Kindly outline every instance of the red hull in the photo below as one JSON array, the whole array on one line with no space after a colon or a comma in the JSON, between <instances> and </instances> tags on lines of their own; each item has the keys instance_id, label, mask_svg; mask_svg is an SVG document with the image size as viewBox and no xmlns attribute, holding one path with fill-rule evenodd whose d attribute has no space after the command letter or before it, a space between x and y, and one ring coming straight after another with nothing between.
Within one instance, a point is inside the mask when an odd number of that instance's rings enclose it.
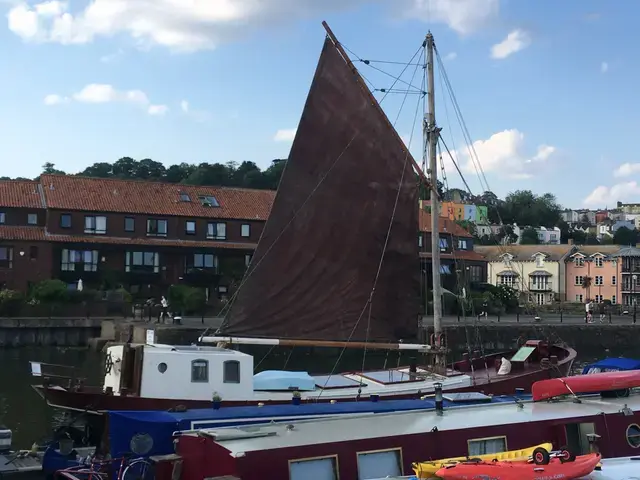
<instances>
[{"instance_id":1,"label":"red hull","mask_svg":"<svg viewBox=\"0 0 640 480\"><path fill-rule=\"evenodd\" d=\"M97 414L110 410L167 410L180 405L190 409L211 407L211 402L207 400L173 399L163 399L132 396L117 396L105 394L100 387L84 387L79 391L67 390L60 387L49 387L42 385L33 385L34 389L53 407ZM446 390L446 392L481 392L494 395L506 395L513 394L517 389L521 388L528 392L534 383L546 379L553 375L568 376L575 356L575 351L570 350L565 358L558 362L557 368L531 370L525 373L503 377L475 375L480 381L475 385L458 389ZM223 406L257 405L258 401L222 401ZM419 398L422 394L385 395L383 399L398 399ZM291 400L275 401L260 401L266 404L289 403ZM341 399L340 401L356 401L355 397L351 399ZM322 398L318 401L329 402L330 398Z\"/></svg>"},{"instance_id":2,"label":"red hull","mask_svg":"<svg viewBox=\"0 0 640 480\"><path fill-rule=\"evenodd\" d=\"M548 465L536 465L532 463L520 462L498 462L464 463L442 468L436 472L436 476L445 480L467 480L473 478L490 478L494 480L547 480L551 478L555 480L569 480L579 478L592 473L601 458L599 454L594 453L577 457L575 461L563 463L558 459L552 459Z\"/></svg>"},{"instance_id":3,"label":"red hull","mask_svg":"<svg viewBox=\"0 0 640 480\"><path fill-rule=\"evenodd\" d=\"M630 370L632 371L609 372L543 380L533 384L532 389L533 400L538 401L564 395L577 394L585 394L628 389L640 386L640 370Z\"/></svg>"}]
</instances>

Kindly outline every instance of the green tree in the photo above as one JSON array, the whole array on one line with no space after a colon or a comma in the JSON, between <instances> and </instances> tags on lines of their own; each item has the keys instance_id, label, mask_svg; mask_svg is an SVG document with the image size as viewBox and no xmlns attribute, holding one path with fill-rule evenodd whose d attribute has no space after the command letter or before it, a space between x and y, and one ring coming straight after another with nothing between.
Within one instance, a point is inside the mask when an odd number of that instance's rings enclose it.
<instances>
[{"instance_id":1,"label":"green tree","mask_svg":"<svg viewBox=\"0 0 640 480\"><path fill-rule=\"evenodd\" d=\"M501 218L504 223L514 223L520 226L531 226L536 227L540 226L553 227L557 225L561 219L561 208L553 194L547 193L539 196L528 190L520 190L508 194L504 201L498 208Z\"/></svg>"},{"instance_id":2,"label":"green tree","mask_svg":"<svg viewBox=\"0 0 640 480\"><path fill-rule=\"evenodd\" d=\"M519 236L515 233L512 225L506 224L501 227L499 232L496 236L496 241L511 244L518 242Z\"/></svg>"},{"instance_id":3,"label":"green tree","mask_svg":"<svg viewBox=\"0 0 640 480\"><path fill-rule=\"evenodd\" d=\"M636 246L638 240L638 231L635 229L630 229L624 226L617 229L613 237L613 242L618 245Z\"/></svg>"},{"instance_id":4,"label":"green tree","mask_svg":"<svg viewBox=\"0 0 640 480\"><path fill-rule=\"evenodd\" d=\"M524 229L521 233L520 243L524 245L535 245L540 243L539 240L537 231L533 228L529 227Z\"/></svg>"},{"instance_id":5,"label":"green tree","mask_svg":"<svg viewBox=\"0 0 640 480\"><path fill-rule=\"evenodd\" d=\"M475 237L476 237L477 233L477 229L475 223L468 220L456 220L456 223L459 225L468 232Z\"/></svg>"},{"instance_id":6,"label":"green tree","mask_svg":"<svg viewBox=\"0 0 640 480\"><path fill-rule=\"evenodd\" d=\"M55 174L64 175L67 174L63 171L55 168L55 164L48 162L42 166L42 173L45 174Z\"/></svg>"}]
</instances>

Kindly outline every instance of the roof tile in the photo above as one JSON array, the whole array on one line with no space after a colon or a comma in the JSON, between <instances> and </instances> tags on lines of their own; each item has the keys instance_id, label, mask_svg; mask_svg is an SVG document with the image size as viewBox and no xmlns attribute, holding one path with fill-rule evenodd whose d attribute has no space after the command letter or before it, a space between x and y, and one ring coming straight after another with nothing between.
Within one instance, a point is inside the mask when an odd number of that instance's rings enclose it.
<instances>
[{"instance_id":1,"label":"roof tile","mask_svg":"<svg viewBox=\"0 0 640 480\"><path fill-rule=\"evenodd\" d=\"M438 217L439 227L439 233L448 233L458 237L472 238L472 235L466 230L454 221L449 219L450 218L440 216ZM423 210L420 210L419 217L419 228L421 232L431 233L431 215Z\"/></svg>"},{"instance_id":2,"label":"roof tile","mask_svg":"<svg viewBox=\"0 0 640 480\"><path fill-rule=\"evenodd\" d=\"M504 246L501 245L497 246L475 246L475 251L486 257L488 261L501 261L503 254L508 253L513 256L515 261L534 261L533 255L538 252L546 254L550 261L558 261L562 259L572 251L574 247L570 245L508 245Z\"/></svg>"},{"instance_id":3,"label":"roof tile","mask_svg":"<svg viewBox=\"0 0 640 480\"><path fill-rule=\"evenodd\" d=\"M43 200L38 182L11 180L2 180L0 183L0 207L23 208L36 208L40 209L44 208Z\"/></svg>"},{"instance_id":4,"label":"roof tile","mask_svg":"<svg viewBox=\"0 0 640 480\"><path fill-rule=\"evenodd\" d=\"M41 183L48 208L63 210L71 210L193 217L224 219L267 220L276 192L269 190L258 190L224 187L200 186L133 180L110 179L57 175L41 175ZM198 196L214 196L219 203L219 207L204 207L199 200ZM192 201L180 201L182 191L188 195Z\"/></svg>"},{"instance_id":5,"label":"roof tile","mask_svg":"<svg viewBox=\"0 0 640 480\"><path fill-rule=\"evenodd\" d=\"M0 241L46 241L44 227L30 226L18 226L0 225Z\"/></svg>"}]
</instances>

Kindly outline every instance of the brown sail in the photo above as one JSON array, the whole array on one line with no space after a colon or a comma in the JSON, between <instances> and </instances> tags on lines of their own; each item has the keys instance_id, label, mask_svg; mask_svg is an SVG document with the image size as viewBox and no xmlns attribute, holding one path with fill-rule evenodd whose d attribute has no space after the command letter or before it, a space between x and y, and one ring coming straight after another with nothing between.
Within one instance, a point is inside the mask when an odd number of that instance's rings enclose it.
<instances>
[{"instance_id":1,"label":"brown sail","mask_svg":"<svg viewBox=\"0 0 640 480\"><path fill-rule=\"evenodd\" d=\"M222 334L282 338L367 341L412 340L416 338L419 308L419 272L417 230L418 201L415 175L406 148L362 82L358 74L340 53L327 36L271 213L244 281L228 313ZM367 306L383 252L384 258L370 308ZM393 223L385 252L385 241L392 217ZM400 183L401 188L395 213L394 207Z\"/></svg>"}]
</instances>

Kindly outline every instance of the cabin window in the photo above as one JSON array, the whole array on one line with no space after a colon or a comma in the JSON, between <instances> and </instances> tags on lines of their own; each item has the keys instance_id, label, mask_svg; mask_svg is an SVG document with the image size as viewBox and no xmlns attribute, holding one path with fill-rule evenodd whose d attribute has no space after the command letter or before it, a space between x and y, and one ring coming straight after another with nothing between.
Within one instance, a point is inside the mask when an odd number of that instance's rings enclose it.
<instances>
[{"instance_id":1,"label":"cabin window","mask_svg":"<svg viewBox=\"0 0 640 480\"><path fill-rule=\"evenodd\" d=\"M358 480L364 480L388 477L397 477L403 475L402 466L402 458L401 449L392 449L394 450L363 452L357 454Z\"/></svg>"},{"instance_id":2,"label":"cabin window","mask_svg":"<svg viewBox=\"0 0 640 480\"><path fill-rule=\"evenodd\" d=\"M223 362L223 383L240 383L240 362L236 360L231 360Z\"/></svg>"},{"instance_id":3,"label":"cabin window","mask_svg":"<svg viewBox=\"0 0 640 480\"><path fill-rule=\"evenodd\" d=\"M290 461L289 466L289 476L290 480L338 480L337 456L308 459L304 460Z\"/></svg>"},{"instance_id":4,"label":"cabin window","mask_svg":"<svg viewBox=\"0 0 640 480\"><path fill-rule=\"evenodd\" d=\"M158 371L163 374L164 373L167 371L167 364L164 362L162 362L158 364Z\"/></svg>"},{"instance_id":5,"label":"cabin window","mask_svg":"<svg viewBox=\"0 0 640 480\"><path fill-rule=\"evenodd\" d=\"M640 426L637 424L631 424L627 427L626 434L627 442L631 447L636 448L640 448Z\"/></svg>"},{"instance_id":6,"label":"cabin window","mask_svg":"<svg viewBox=\"0 0 640 480\"><path fill-rule=\"evenodd\" d=\"M208 383L209 379L208 370L208 361L203 359L196 359L191 362L191 379L192 383Z\"/></svg>"},{"instance_id":7,"label":"cabin window","mask_svg":"<svg viewBox=\"0 0 640 480\"><path fill-rule=\"evenodd\" d=\"M481 455L499 453L507 451L507 442L505 436L495 437L481 438L468 440L468 453L469 457Z\"/></svg>"}]
</instances>

